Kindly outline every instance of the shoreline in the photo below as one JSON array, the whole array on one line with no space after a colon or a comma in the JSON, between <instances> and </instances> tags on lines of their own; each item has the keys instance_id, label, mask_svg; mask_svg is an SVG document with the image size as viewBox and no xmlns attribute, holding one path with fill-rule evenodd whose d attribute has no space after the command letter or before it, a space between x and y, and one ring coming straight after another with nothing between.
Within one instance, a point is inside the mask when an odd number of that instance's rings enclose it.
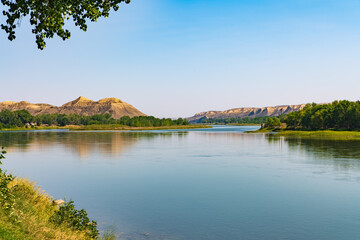
<instances>
[{"instance_id":1,"label":"shoreline","mask_svg":"<svg viewBox=\"0 0 360 240\"><path fill-rule=\"evenodd\" d=\"M127 131L150 130L168 130L185 129L183 130L189 129L193 129L212 128L211 126L201 125L181 125L171 126L149 127L133 127L122 125L89 125L85 126L79 125L70 125L61 127L57 126L39 127L29 128L25 128L21 127L17 128L8 128L0 129L0 132L23 131L49 130L56 130L56 129L73 131L92 130L119 130Z\"/></svg>"},{"instance_id":2,"label":"shoreline","mask_svg":"<svg viewBox=\"0 0 360 240\"><path fill-rule=\"evenodd\" d=\"M200 125L204 125L206 126L210 125L229 126L261 126L261 124L253 123L232 123L224 124L208 123L203 123Z\"/></svg>"},{"instance_id":3,"label":"shoreline","mask_svg":"<svg viewBox=\"0 0 360 240\"><path fill-rule=\"evenodd\" d=\"M248 133L268 133L278 137L295 138L317 139L318 140L360 140L360 131L352 131L346 130L348 131L336 130L318 130L314 131L308 130L310 131L304 130L293 130L271 129L260 129L258 130L245 132Z\"/></svg>"},{"instance_id":4,"label":"shoreline","mask_svg":"<svg viewBox=\"0 0 360 240\"><path fill-rule=\"evenodd\" d=\"M326 140L355 140L359 141L360 139L360 132L358 131L344 131L330 130L308 131L307 131L286 130L278 133L277 136L285 137L290 138L305 138L309 139Z\"/></svg>"}]
</instances>

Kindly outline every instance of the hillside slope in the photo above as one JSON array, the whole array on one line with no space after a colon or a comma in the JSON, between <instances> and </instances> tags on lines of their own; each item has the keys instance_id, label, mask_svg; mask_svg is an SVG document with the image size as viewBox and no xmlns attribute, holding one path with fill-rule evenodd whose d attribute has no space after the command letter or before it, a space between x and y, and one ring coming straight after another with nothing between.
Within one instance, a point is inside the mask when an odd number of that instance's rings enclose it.
<instances>
[{"instance_id":1,"label":"hillside slope","mask_svg":"<svg viewBox=\"0 0 360 240\"><path fill-rule=\"evenodd\" d=\"M282 114L287 114L294 111L298 111L305 107L305 103L300 105L284 105L271 107L255 108L254 107L250 108L238 108L222 111L210 111L198 113L191 117L187 118L190 122L194 123L198 121L203 118L212 118L216 119L223 118L238 118L249 117L251 118L267 116L277 116L281 113Z\"/></svg>"},{"instance_id":2,"label":"hillside slope","mask_svg":"<svg viewBox=\"0 0 360 240\"><path fill-rule=\"evenodd\" d=\"M97 114L101 114L110 113L113 118L120 118L124 116L128 116L132 117L137 116L146 116L146 115L131 105L120 100L116 98L108 98L102 99L96 102L91 100L84 97L80 97L76 99L65 104L60 107L42 103L38 104L33 104L25 101L17 102L8 101L4 102L0 102L0 111L6 109L13 111L18 110L24 109L28 111L33 115L44 114L52 114L56 113L67 114L71 114L75 113L81 115L89 116Z\"/></svg>"}]
</instances>

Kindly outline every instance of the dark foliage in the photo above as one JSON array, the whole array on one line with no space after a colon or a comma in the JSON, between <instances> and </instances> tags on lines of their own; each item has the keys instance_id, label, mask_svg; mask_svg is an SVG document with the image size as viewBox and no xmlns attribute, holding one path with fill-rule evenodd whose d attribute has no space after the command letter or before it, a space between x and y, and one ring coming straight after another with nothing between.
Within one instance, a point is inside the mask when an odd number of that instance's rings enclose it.
<instances>
[{"instance_id":1,"label":"dark foliage","mask_svg":"<svg viewBox=\"0 0 360 240\"><path fill-rule=\"evenodd\" d=\"M33 127L43 125L54 125L58 126L73 125L84 125L105 124L103 125L112 124L119 124L127 126L136 127L151 127L168 126L183 125L187 125L190 123L185 119L179 118L175 120L168 118L164 118L160 119L152 116L140 116L131 118L127 116L125 116L119 119L114 119L109 113L105 114L89 116L83 116L76 114L71 114L67 115L63 114L45 114L34 116L31 115L28 111L24 110L14 111L4 110L0 112L0 128L27 127Z\"/></svg>"},{"instance_id":2,"label":"dark foliage","mask_svg":"<svg viewBox=\"0 0 360 240\"><path fill-rule=\"evenodd\" d=\"M265 123L265 127L268 128L280 127L281 126L281 122L279 118L277 117L270 117L266 119Z\"/></svg>"},{"instance_id":3,"label":"dark foliage","mask_svg":"<svg viewBox=\"0 0 360 240\"><path fill-rule=\"evenodd\" d=\"M123 2L130 3L130 0L48 0L1 0L3 7L3 11L2 12L6 19L6 24L1 24L1 28L8 34L8 39L11 41L16 38L15 31L16 28L24 17L29 15L29 19L30 23L33 27L32 32L36 37L36 41L38 48L42 50L46 47L45 38L52 38L57 35L64 40L70 38L71 34L69 30L64 28L66 21L73 20L76 26L85 32L87 29L87 21L95 22L101 17L108 17L111 9L115 11L119 10L119 4Z\"/></svg>"},{"instance_id":4,"label":"dark foliage","mask_svg":"<svg viewBox=\"0 0 360 240\"><path fill-rule=\"evenodd\" d=\"M360 101L352 102L345 100L340 101L335 101L329 104L323 104L319 105L314 103L306 105L304 109L298 112L294 112L290 113L284 118L284 122L287 124L287 128L292 129L304 129L313 130L330 129L349 130L360 129Z\"/></svg>"},{"instance_id":5,"label":"dark foliage","mask_svg":"<svg viewBox=\"0 0 360 240\"><path fill-rule=\"evenodd\" d=\"M234 118L236 117L230 118L215 118L217 119L211 118L206 118L206 117L199 119L197 123L214 124L260 124L265 123L266 119L270 118L266 116L265 117L261 117L251 118L247 117L239 118L241 117Z\"/></svg>"},{"instance_id":6,"label":"dark foliage","mask_svg":"<svg viewBox=\"0 0 360 240\"><path fill-rule=\"evenodd\" d=\"M65 205L60 206L59 210L55 212L53 216L50 217L49 221L50 221L57 225L65 225L75 230L83 231L85 230L87 235L92 238L97 238L98 234L99 236L99 232L97 229L97 222L95 221L90 221L87 215L87 213L84 209L78 210L75 209L74 203L73 201L69 201L64 204Z\"/></svg>"}]
</instances>

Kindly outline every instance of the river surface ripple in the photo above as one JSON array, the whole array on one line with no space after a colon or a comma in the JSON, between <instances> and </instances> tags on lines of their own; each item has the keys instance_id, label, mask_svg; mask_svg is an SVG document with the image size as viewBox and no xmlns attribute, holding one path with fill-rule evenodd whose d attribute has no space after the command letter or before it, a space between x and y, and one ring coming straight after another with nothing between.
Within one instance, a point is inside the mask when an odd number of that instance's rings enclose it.
<instances>
[{"instance_id":1,"label":"river surface ripple","mask_svg":"<svg viewBox=\"0 0 360 240\"><path fill-rule=\"evenodd\" d=\"M56 198L74 199L77 207L87 209L90 218L97 220L102 231L111 228L117 233L118 239L184 239L188 240L215 239L302 239L347 240L360 239L360 141L337 141L289 139L266 134L245 134L244 131L258 129L253 126L216 126L212 129L125 132L115 131L48 131L0 132L0 146L5 146L8 152L3 167L17 176L25 177L37 182L45 191Z\"/></svg>"}]
</instances>

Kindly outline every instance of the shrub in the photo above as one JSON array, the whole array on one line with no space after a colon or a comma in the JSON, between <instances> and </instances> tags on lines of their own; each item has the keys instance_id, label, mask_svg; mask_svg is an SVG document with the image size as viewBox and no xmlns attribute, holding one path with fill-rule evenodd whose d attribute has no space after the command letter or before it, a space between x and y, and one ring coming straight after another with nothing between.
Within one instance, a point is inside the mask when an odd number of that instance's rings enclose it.
<instances>
[{"instance_id":1,"label":"shrub","mask_svg":"<svg viewBox=\"0 0 360 240\"><path fill-rule=\"evenodd\" d=\"M0 169L0 205L4 212L9 216L11 220L15 222L19 221L19 215L20 213L15 210L15 197L8 185L14 180L14 178L11 174L7 174ZM5 158L6 151L2 148L1 147L0 156L0 165L2 165L1 159Z\"/></svg>"},{"instance_id":2,"label":"shrub","mask_svg":"<svg viewBox=\"0 0 360 240\"><path fill-rule=\"evenodd\" d=\"M51 216L49 220L55 224L58 225L64 225L73 229L73 230L77 230L81 231L85 230L87 235L92 238L97 238L99 234L99 232L97 229L97 223L96 221L92 221L90 222L89 218L87 216L87 212L83 209L79 210L81 211L75 209L74 203L73 201L69 201L64 204L65 205L60 206L59 210L54 213L53 216Z\"/></svg>"},{"instance_id":3,"label":"shrub","mask_svg":"<svg viewBox=\"0 0 360 240\"><path fill-rule=\"evenodd\" d=\"M271 128L281 126L281 122L280 121L277 117L272 117L274 118L267 118L266 123L265 121L265 125L267 128Z\"/></svg>"}]
</instances>

